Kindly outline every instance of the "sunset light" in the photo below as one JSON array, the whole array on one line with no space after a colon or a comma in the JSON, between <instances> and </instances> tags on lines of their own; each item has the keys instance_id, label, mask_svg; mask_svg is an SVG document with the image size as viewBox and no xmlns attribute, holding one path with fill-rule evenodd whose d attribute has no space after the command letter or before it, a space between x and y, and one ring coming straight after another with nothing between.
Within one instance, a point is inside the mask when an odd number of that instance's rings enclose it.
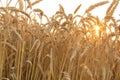
<instances>
[{"instance_id":1,"label":"sunset light","mask_svg":"<svg viewBox=\"0 0 120 80\"><path fill-rule=\"evenodd\" d=\"M99 36L100 28L100 26L96 25L95 27L94 25L95 31L96 36Z\"/></svg>"}]
</instances>

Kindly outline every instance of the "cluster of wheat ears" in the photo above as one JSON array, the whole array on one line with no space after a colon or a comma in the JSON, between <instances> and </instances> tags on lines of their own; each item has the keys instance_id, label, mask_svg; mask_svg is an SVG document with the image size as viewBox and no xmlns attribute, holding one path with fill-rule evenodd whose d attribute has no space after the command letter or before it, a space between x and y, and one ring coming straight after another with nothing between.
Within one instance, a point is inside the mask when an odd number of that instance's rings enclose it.
<instances>
[{"instance_id":1,"label":"cluster of wheat ears","mask_svg":"<svg viewBox=\"0 0 120 80\"><path fill-rule=\"evenodd\" d=\"M32 7L42 0L36 0L34 3L29 0L18 0L15 6L10 7L12 0L8 0L6 7L0 7L0 80L120 80L120 23L120 19L116 20L113 16L115 10L120 0L114 0L110 5L106 11L105 17L101 20L96 16L92 15L90 12L94 9L105 4L109 3L109 1L102 1L90 6L85 12L84 15L77 14L77 10L78 11L82 5L80 5L76 8L74 12L68 15L66 14L62 5L59 5L59 10L50 18L47 17L41 9L33 9ZM47 22L45 23L42 22L43 18L45 18ZM97 31L95 26L98 26L99 28ZM34 17L39 17L39 20ZM107 34L107 29L109 31ZM111 29L114 28L114 31ZM114 36L114 41L113 39Z\"/></svg>"}]
</instances>

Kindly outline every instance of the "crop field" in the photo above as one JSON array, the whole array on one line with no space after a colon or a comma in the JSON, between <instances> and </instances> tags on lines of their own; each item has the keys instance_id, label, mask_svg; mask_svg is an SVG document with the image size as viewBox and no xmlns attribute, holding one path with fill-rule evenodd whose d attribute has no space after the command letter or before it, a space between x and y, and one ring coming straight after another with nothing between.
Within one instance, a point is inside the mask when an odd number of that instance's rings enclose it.
<instances>
[{"instance_id":1,"label":"crop field","mask_svg":"<svg viewBox=\"0 0 120 80\"><path fill-rule=\"evenodd\" d=\"M120 19L113 18L113 15L120 1L118 0L113 0L106 11L106 14L101 21L98 16L95 16L90 13L93 10L105 4L109 3L109 1L104 1L96 3L88 7L85 11L84 15L78 14L76 13L81 9L82 3L75 9L73 13L67 15L62 4L59 5L59 9L56 13L51 16L53 17L47 17L41 9L37 8L33 9L32 7L37 4L41 2L41 0L36 0L34 3L29 0L18 0L14 6L10 6L10 3L14 0L8 0L6 7L0 7L0 80L120 80ZM43 23L43 18L46 19L46 23Z\"/></svg>"}]
</instances>

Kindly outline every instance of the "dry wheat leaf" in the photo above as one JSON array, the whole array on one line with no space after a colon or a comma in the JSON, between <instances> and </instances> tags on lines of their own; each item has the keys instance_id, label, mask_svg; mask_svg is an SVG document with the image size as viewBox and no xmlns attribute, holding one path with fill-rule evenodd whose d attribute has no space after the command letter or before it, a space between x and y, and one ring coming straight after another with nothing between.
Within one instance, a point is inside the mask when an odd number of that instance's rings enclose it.
<instances>
[{"instance_id":1,"label":"dry wheat leaf","mask_svg":"<svg viewBox=\"0 0 120 80\"><path fill-rule=\"evenodd\" d=\"M8 0L10 1L7 0L7 6L8 8L9 6L12 1L13 0Z\"/></svg>"},{"instance_id":2,"label":"dry wheat leaf","mask_svg":"<svg viewBox=\"0 0 120 80\"><path fill-rule=\"evenodd\" d=\"M18 33L16 29L12 27L12 29L13 29L15 33L22 42L23 42L23 38L22 38L21 34Z\"/></svg>"},{"instance_id":3,"label":"dry wheat leaf","mask_svg":"<svg viewBox=\"0 0 120 80\"><path fill-rule=\"evenodd\" d=\"M38 39L36 40L35 41L33 45L30 50L31 53L32 51L35 47L39 41Z\"/></svg>"},{"instance_id":4,"label":"dry wheat leaf","mask_svg":"<svg viewBox=\"0 0 120 80\"><path fill-rule=\"evenodd\" d=\"M8 46L12 49L17 52L17 48L13 45L7 42L0 42Z\"/></svg>"},{"instance_id":5,"label":"dry wheat leaf","mask_svg":"<svg viewBox=\"0 0 120 80\"><path fill-rule=\"evenodd\" d=\"M74 10L74 13L75 15L80 8L81 6L81 4Z\"/></svg>"},{"instance_id":6,"label":"dry wheat leaf","mask_svg":"<svg viewBox=\"0 0 120 80\"><path fill-rule=\"evenodd\" d=\"M94 9L100 6L107 4L109 1L101 1L103 2L99 2L95 4L90 6L85 12L86 13L88 13Z\"/></svg>"},{"instance_id":7,"label":"dry wheat leaf","mask_svg":"<svg viewBox=\"0 0 120 80\"><path fill-rule=\"evenodd\" d=\"M7 9L14 11L19 12L25 15L29 18L31 19L30 15L23 11L18 9L15 7L8 7Z\"/></svg>"},{"instance_id":8,"label":"dry wheat leaf","mask_svg":"<svg viewBox=\"0 0 120 80\"><path fill-rule=\"evenodd\" d=\"M28 5L27 8L29 8L37 4L41 1L43 0L36 0L36 1Z\"/></svg>"}]
</instances>

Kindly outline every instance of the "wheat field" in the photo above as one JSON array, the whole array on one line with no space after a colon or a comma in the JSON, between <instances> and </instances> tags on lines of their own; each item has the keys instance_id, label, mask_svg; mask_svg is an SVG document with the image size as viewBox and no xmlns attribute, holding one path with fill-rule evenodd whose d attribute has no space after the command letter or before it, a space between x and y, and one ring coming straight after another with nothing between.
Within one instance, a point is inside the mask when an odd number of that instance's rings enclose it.
<instances>
[{"instance_id":1,"label":"wheat field","mask_svg":"<svg viewBox=\"0 0 120 80\"><path fill-rule=\"evenodd\" d=\"M74 12L68 15L66 14L64 9L62 5L59 5L59 9L51 18L47 17L41 9L34 9L31 7L42 1L40 0L36 0L34 3L29 0L18 0L16 4L11 7L10 4L13 0L8 0L6 7L0 7L0 80L120 80L120 19L115 19L113 16L117 6L119 5L119 0L115 0L111 3L106 11L106 14L101 21L98 16L95 16L90 13L93 10L98 7L109 3L109 1L104 1L96 3L92 5L85 11L84 15L78 14L77 15L77 11L81 8L82 4L78 5ZM43 18L45 18L47 22L43 24ZM35 18L38 16L39 20Z\"/></svg>"}]
</instances>

